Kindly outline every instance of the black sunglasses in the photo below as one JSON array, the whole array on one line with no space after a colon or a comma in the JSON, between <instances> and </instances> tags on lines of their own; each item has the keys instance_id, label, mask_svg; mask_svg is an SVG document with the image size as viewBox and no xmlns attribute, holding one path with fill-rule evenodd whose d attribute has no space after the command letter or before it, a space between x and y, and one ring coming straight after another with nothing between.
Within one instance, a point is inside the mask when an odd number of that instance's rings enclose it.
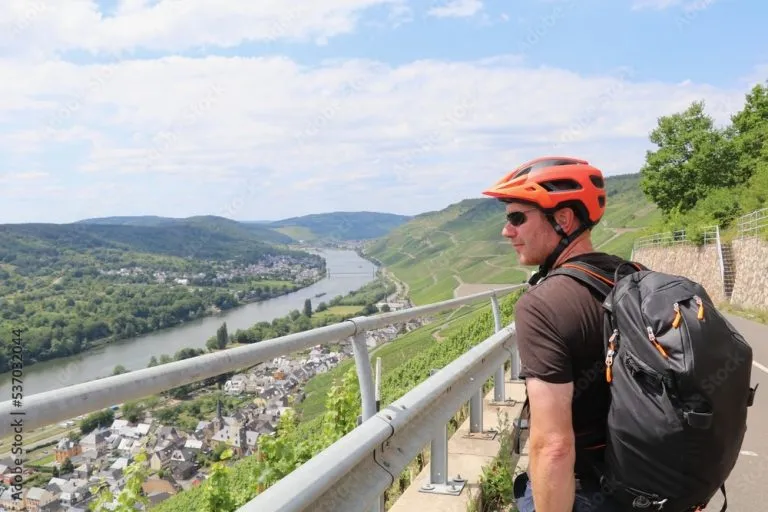
<instances>
[{"instance_id":1,"label":"black sunglasses","mask_svg":"<svg viewBox=\"0 0 768 512\"><path fill-rule=\"evenodd\" d=\"M506 218L508 223L515 227L519 227L527 221L527 217L526 213L535 210L533 207L532 209L521 211L510 212L506 214Z\"/></svg>"}]
</instances>

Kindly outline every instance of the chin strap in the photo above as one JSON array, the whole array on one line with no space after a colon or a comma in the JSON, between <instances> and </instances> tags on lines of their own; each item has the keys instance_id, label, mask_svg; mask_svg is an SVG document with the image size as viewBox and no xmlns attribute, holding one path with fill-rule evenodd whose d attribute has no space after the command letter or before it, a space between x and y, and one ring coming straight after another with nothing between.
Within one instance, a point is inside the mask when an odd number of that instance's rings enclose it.
<instances>
[{"instance_id":1,"label":"chin strap","mask_svg":"<svg viewBox=\"0 0 768 512\"><path fill-rule=\"evenodd\" d=\"M546 276L558 258L567 247L580 235L591 227L588 223L583 223L571 234L567 235L560 225L556 221L552 214L546 214L546 217L556 232L561 238L559 243L553 252L549 255L545 261L531 277L528 282L529 285L533 286Z\"/></svg>"}]
</instances>

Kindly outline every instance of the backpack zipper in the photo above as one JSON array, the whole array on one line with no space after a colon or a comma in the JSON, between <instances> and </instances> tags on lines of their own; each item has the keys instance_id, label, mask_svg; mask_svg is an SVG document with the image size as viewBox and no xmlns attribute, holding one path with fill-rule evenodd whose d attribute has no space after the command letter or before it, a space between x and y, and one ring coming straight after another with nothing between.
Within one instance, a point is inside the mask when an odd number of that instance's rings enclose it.
<instances>
[{"instance_id":1,"label":"backpack zipper","mask_svg":"<svg viewBox=\"0 0 768 512\"><path fill-rule=\"evenodd\" d=\"M614 329L614 330L608 341L608 349L605 362L606 366L606 380L608 383L612 382L612 368L613 360L615 353L615 344L614 342L619 333L618 329Z\"/></svg>"},{"instance_id":2,"label":"backpack zipper","mask_svg":"<svg viewBox=\"0 0 768 512\"><path fill-rule=\"evenodd\" d=\"M675 329L679 328L682 319L682 315L680 309L679 303L675 302L673 305L673 308L675 312L675 314L674 318L672 322L672 327Z\"/></svg>"},{"instance_id":3,"label":"backpack zipper","mask_svg":"<svg viewBox=\"0 0 768 512\"><path fill-rule=\"evenodd\" d=\"M668 358L668 355L662 346L658 342L655 336L651 327L647 325L647 331L649 340L665 359Z\"/></svg>"},{"instance_id":4,"label":"backpack zipper","mask_svg":"<svg viewBox=\"0 0 768 512\"><path fill-rule=\"evenodd\" d=\"M680 324L682 320L682 315L680 309L679 303L675 302L673 305L675 315L672 322L672 327L675 329L679 328ZM700 322L704 320L704 305L702 300L697 294L692 297L698 307L697 312L697 318Z\"/></svg>"},{"instance_id":5,"label":"backpack zipper","mask_svg":"<svg viewBox=\"0 0 768 512\"><path fill-rule=\"evenodd\" d=\"M702 299L698 296L694 294L694 300L698 306L697 318L701 321L704 320L704 307Z\"/></svg>"}]
</instances>

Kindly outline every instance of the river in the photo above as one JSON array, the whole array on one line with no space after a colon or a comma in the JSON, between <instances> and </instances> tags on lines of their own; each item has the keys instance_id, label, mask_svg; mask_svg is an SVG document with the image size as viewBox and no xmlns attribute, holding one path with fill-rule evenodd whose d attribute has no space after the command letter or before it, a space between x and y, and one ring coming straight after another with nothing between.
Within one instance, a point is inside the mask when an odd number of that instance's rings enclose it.
<instances>
[{"instance_id":1,"label":"river","mask_svg":"<svg viewBox=\"0 0 768 512\"><path fill-rule=\"evenodd\" d=\"M358 289L374 279L376 266L357 255L354 251L323 249L316 252L326 259L326 267L331 275L312 285L292 293L260 302L250 303L214 316L205 317L168 329L103 345L74 356L52 360L25 367L23 371L23 387L25 396L65 387L110 375L118 363L131 371L146 368L152 355L158 358L163 354L173 355L182 348L205 348L206 341L214 335L223 322L227 323L228 333L233 334L238 329L245 329L261 321L269 321L286 315L293 309L303 310L304 301L308 298L312 300L313 308L319 303ZM11 372L0 374L0 402L11 397ZM314 296L320 293L326 293L318 299Z\"/></svg>"}]
</instances>

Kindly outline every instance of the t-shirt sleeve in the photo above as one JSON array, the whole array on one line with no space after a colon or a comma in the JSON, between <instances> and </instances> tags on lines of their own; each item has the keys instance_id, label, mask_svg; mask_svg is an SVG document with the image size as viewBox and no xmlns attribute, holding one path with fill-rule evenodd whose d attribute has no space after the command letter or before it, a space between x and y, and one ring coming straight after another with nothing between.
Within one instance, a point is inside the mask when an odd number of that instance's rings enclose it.
<instances>
[{"instance_id":1,"label":"t-shirt sleeve","mask_svg":"<svg viewBox=\"0 0 768 512\"><path fill-rule=\"evenodd\" d=\"M571 354L567 343L553 321L556 313L543 301L534 295L524 296L517 303L515 316L516 334L521 363L521 378L535 378L552 383L567 383L573 381Z\"/></svg>"}]
</instances>

